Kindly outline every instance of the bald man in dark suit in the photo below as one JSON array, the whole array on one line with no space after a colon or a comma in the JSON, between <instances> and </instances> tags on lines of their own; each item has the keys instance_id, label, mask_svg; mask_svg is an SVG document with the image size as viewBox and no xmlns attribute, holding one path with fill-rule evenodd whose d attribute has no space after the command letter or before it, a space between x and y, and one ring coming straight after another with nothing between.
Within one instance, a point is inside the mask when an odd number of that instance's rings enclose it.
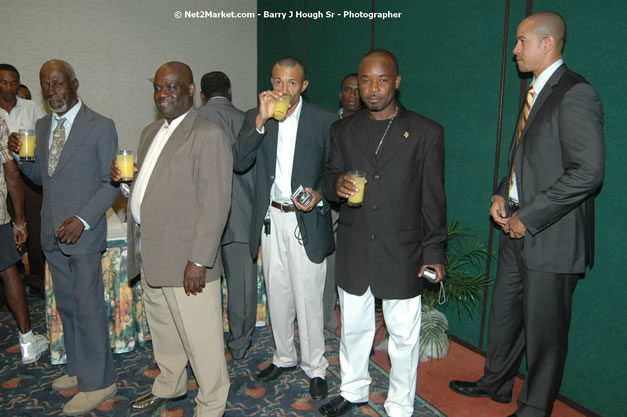
<instances>
[{"instance_id":1,"label":"bald man in dark suit","mask_svg":"<svg viewBox=\"0 0 627 417\"><path fill-rule=\"evenodd\" d=\"M562 59L567 27L562 17L554 12L540 12L527 17L518 27L514 52L520 72L533 74L533 80L529 89L509 153L509 170L496 191L490 210L491 217L504 232L500 242L498 267L490 314L489 334L484 376L476 382L452 381L450 386L453 391L472 397L487 396L498 402L510 403L513 384L524 352L527 356L527 376L518 401L517 417L549 417L558 394L566 360L573 293L579 279L583 278L587 267L592 266L594 257L594 199L602 184L604 169L603 109L599 96L586 80L566 67Z\"/></svg>"}]
</instances>

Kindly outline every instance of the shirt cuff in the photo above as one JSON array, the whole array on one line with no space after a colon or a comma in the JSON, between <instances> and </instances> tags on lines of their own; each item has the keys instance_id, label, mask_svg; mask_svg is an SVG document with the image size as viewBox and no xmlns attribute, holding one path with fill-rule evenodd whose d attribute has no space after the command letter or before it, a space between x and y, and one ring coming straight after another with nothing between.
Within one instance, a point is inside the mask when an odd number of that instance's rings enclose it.
<instances>
[{"instance_id":1,"label":"shirt cuff","mask_svg":"<svg viewBox=\"0 0 627 417\"><path fill-rule=\"evenodd\" d=\"M84 230L90 230L90 226L87 222L77 215L74 216L76 217L82 222L84 226Z\"/></svg>"},{"instance_id":2,"label":"shirt cuff","mask_svg":"<svg viewBox=\"0 0 627 417\"><path fill-rule=\"evenodd\" d=\"M256 128L254 129L260 134L265 134L265 126L263 126L261 130L260 130Z\"/></svg>"}]
</instances>

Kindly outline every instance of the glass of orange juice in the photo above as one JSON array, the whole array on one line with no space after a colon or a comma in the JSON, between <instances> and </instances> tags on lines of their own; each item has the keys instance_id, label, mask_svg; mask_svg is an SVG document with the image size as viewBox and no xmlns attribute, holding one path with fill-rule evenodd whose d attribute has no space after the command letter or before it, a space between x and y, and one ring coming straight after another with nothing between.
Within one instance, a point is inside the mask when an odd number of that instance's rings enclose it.
<instances>
[{"instance_id":1,"label":"glass of orange juice","mask_svg":"<svg viewBox=\"0 0 627 417\"><path fill-rule=\"evenodd\" d=\"M284 120L288 112L289 106L291 99L291 95L284 94L281 99L274 102L274 111L273 116L276 120L280 121Z\"/></svg>"},{"instance_id":2,"label":"glass of orange juice","mask_svg":"<svg viewBox=\"0 0 627 417\"><path fill-rule=\"evenodd\" d=\"M132 182L134 174L133 170L134 166L134 157L132 152L125 149L118 151L117 157L118 167L121 171L120 178L120 182Z\"/></svg>"},{"instance_id":3,"label":"glass of orange juice","mask_svg":"<svg viewBox=\"0 0 627 417\"><path fill-rule=\"evenodd\" d=\"M348 172L348 173L353 179L356 182L355 186L360 190L351 195L348 199L348 205L351 207L361 207L363 202L365 185L366 183L366 172L356 170Z\"/></svg>"},{"instance_id":4,"label":"glass of orange juice","mask_svg":"<svg viewBox=\"0 0 627 417\"><path fill-rule=\"evenodd\" d=\"M34 130L28 129L19 129L18 133L20 137L21 146L19 152L19 156L21 161L34 161L35 159L34 153L35 149L35 137Z\"/></svg>"}]
</instances>

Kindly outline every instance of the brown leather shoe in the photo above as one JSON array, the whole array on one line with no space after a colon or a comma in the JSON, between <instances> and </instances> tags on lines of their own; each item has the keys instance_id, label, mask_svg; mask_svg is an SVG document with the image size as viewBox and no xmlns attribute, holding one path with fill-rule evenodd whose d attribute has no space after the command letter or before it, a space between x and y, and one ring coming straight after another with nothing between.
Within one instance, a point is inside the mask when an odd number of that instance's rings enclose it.
<instances>
[{"instance_id":1,"label":"brown leather shoe","mask_svg":"<svg viewBox=\"0 0 627 417\"><path fill-rule=\"evenodd\" d=\"M177 401L182 399L186 397L186 395L181 396L172 398L161 398L150 393L142 397L136 399L131 402L129 408L133 410L150 410L158 407L162 404L169 401Z\"/></svg>"}]
</instances>

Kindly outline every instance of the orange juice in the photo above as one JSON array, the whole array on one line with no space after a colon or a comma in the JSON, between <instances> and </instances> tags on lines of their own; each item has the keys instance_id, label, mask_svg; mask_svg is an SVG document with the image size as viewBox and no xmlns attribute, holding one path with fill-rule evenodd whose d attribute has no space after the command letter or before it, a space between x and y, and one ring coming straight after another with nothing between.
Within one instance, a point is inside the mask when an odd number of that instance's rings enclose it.
<instances>
[{"instance_id":1,"label":"orange juice","mask_svg":"<svg viewBox=\"0 0 627 417\"><path fill-rule=\"evenodd\" d=\"M127 151L123 150L118 153L117 158L118 166L121 172L120 177L120 181L124 182L127 181L132 181L134 174L133 169L134 165L133 154Z\"/></svg>"},{"instance_id":2,"label":"orange juice","mask_svg":"<svg viewBox=\"0 0 627 417\"><path fill-rule=\"evenodd\" d=\"M34 161L35 139L34 130L19 129L20 138L21 146L19 153L20 160L27 161Z\"/></svg>"},{"instance_id":3,"label":"orange juice","mask_svg":"<svg viewBox=\"0 0 627 417\"><path fill-rule=\"evenodd\" d=\"M281 99L274 102L274 111L273 116L276 120L280 121L284 120L286 116L288 111L291 98L289 95L283 95Z\"/></svg>"},{"instance_id":4,"label":"orange juice","mask_svg":"<svg viewBox=\"0 0 627 417\"><path fill-rule=\"evenodd\" d=\"M364 192L366 181L366 173L359 171L352 171L348 173L354 178L352 179L356 182L355 186L360 190L351 195L348 199L348 205L351 207L359 207L363 204Z\"/></svg>"}]
</instances>

